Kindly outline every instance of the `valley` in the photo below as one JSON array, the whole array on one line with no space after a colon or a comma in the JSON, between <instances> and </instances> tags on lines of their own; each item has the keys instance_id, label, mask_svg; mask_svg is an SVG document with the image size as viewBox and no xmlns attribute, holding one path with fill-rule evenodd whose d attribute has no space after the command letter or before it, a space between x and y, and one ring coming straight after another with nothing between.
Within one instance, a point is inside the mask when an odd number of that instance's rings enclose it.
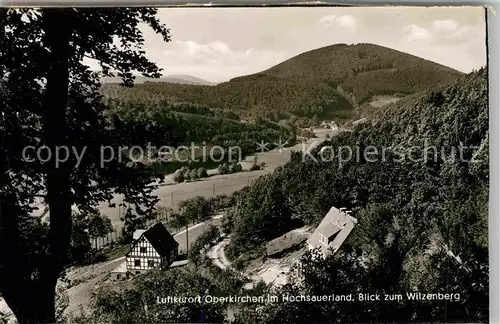
<instances>
[{"instance_id":1,"label":"valley","mask_svg":"<svg viewBox=\"0 0 500 324\"><path fill-rule=\"evenodd\" d=\"M318 128L314 130L317 138L311 138L305 143L300 143L282 150L277 149L256 154L256 155L247 157L241 162L244 172L225 175L217 175L217 169L206 170L211 177L202 180L193 182L175 183L172 174L166 175L161 185L152 193L160 198L159 206L176 208L179 202L193 198L197 196L210 197L223 194L229 195L251 184L254 180L263 175L272 173L277 167L282 166L288 162L292 151L298 152L312 149L326 139L326 136L335 136L339 131ZM108 202L100 205L100 212L104 215L111 219L113 226L117 231L121 230L123 226L120 217L120 209L117 207L111 209ZM266 163L264 169L256 171L248 171L254 160L254 156L256 156L259 163ZM124 197L116 194L110 203L114 203L118 206Z\"/></svg>"},{"instance_id":2,"label":"valley","mask_svg":"<svg viewBox=\"0 0 500 324\"><path fill-rule=\"evenodd\" d=\"M438 8L384 8L325 7L303 8L300 17L292 14L296 8L269 8L135 8L13 8L5 11L1 76L0 149L0 324L72 323L224 323L228 324L319 323L429 322L470 323L489 321L489 273L490 137L488 67L477 58L482 12L463 7L463 16L439 12ZM402 298L380 301L375 296L416 296L420 294L460 296L452 300Z\"/></svg>"}]
</instances>

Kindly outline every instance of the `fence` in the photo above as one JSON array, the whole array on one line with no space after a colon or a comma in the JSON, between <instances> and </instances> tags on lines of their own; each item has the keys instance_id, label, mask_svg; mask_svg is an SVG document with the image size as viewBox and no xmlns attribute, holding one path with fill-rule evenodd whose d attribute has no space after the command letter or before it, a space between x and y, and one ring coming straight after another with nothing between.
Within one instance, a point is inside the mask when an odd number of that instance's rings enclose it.
<instances>
[{"instance_id":1,"label":"fence","mask_svg":"<svg viewBox=\"0 0 500 324\"><path fill-rule=\"evenodd\" d=\"M256 171L255 174L248 175L239 175L235 174L227 177L206 178L202 180L177 184L160 185L154 194L160 199L157 206L177 210L180 202L200 196L209 199L223 194L228 195L249 185L263 173ZM124 214L126 210L122 205L123 201L123 197L117 197L112 201L117 205L114 208L108 207L101 210L104 215L111 219L113 226L113 232L109 233L105 236L92 239L91 244L94 253L120 240L123 234L122 233L123 224L121 218ZM151 226L158 222L166 222L168 217L166 213L157 213L155 218L146 221L146 227Z\"/></svg>"}]
</instances>

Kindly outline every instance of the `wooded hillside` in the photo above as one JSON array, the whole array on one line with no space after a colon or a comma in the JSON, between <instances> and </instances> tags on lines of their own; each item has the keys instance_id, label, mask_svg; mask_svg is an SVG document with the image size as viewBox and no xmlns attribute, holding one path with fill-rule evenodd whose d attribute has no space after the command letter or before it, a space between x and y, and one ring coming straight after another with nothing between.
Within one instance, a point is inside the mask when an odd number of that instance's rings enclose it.
<instances>
[{"instance_id":1,"label":"wooded hillside","mask_svg":"<svg viewBox=\"0 0 500 324\"><path fill-rule=\"evenodd\" d=\"M353 152L379 151L349 159L344 155L331 157L326 153L320 159L319 147L304 162L302 153L294 153L291 162L268 177L259 179L239 196L235 207L226 217L225 222L232 225L232 240L228 251L233 260L247 259L249 254L258 255L264 249L264 243L289 230L295 218L315 226L331 206L350 208L359 222L338 253L325 262L305 259L305 288L293 284L282 289L282 293L302 293L319 295L363 292L397 294L408 291L460 293L461 302L440 301L425 303L419 301L375 302L369 307L362 303L281 303L249 311L240 317L240 322L324 322L334 318L340 322L401 321L469 321L488 320L488 232L487 228L489 173L488 150L488 118L487 73L483 68L448 86L413 96L382 111L372 121L333 139L322 147L341 148L351 148Z\"/></svg>"}]
</instances>

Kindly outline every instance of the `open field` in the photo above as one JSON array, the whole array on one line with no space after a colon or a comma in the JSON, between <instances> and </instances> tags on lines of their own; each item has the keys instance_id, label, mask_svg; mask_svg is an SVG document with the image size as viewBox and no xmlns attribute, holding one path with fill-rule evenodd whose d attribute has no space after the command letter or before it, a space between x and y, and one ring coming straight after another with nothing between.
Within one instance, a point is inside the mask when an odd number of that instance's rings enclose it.
<instances>
[{"instance_id":1,"label":"open field","mask_svg":"<svg viewBox=\"0 0 500 324\"><path fill-rule=\"evenodd\" d=\"M395 103L401 99L403 97L397 96L375 96L369 104L374 107L376 108L380 108L385 106L391 103Z\"/></svg>"},{"instance_id":2,"label":"open field","mask_svg":"<svg viewBox=\"0 0 500 324\"><path fill-rule=\"evenodd\" d=\"M159 205L165 207L176 207L179 202L198 196L209 197L221 194L230 194L241 189L250 184L252 180L262 175L270 173L277 167L283 165L289 161L291 151L301 151L310 148L311 145L316 145L325 139L326 134L333 136L338 132L330 129L320 129L313 130L316 134L317 138L308 139L307 144L301 143L282 151L274 150L257 154L258 163L262 162L266 163L266 167L262 170L241 172L227 175L214 175L204 180L193 182L174 183L171 175L166 176L164 184L153 192L161 199ZM111 219L113 227L118 231L123 227L120 217L122 212L118 206L122 202L123 196L117 194L112 201L117 207L109 207L108 202L101 204L100 209L102 213ZM243 168L248 169L254 159L252 155L246 159L242 164ZM217 170L209 170L208 174L215 174Z\"/></svg>"}]
</instances>

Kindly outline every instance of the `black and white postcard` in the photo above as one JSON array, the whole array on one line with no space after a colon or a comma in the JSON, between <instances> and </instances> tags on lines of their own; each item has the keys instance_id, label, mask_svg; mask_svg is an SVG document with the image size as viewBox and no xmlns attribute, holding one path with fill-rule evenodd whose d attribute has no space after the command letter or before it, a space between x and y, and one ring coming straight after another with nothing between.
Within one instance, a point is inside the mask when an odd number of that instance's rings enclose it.
<instances>
[{"instance_id":1,"label":"black and white postcard","mask_svg":"<svg viewBox=\"0 0 500 324\"><path fill-rule=\"evenodd\" d=\"M484 323L490 321L489 292L488 221L490 181L487 40L485 7L203 7L0 8L0 323L36 324L41 323L401 323L413 322Z\"/></svg>"}]
</instances>

